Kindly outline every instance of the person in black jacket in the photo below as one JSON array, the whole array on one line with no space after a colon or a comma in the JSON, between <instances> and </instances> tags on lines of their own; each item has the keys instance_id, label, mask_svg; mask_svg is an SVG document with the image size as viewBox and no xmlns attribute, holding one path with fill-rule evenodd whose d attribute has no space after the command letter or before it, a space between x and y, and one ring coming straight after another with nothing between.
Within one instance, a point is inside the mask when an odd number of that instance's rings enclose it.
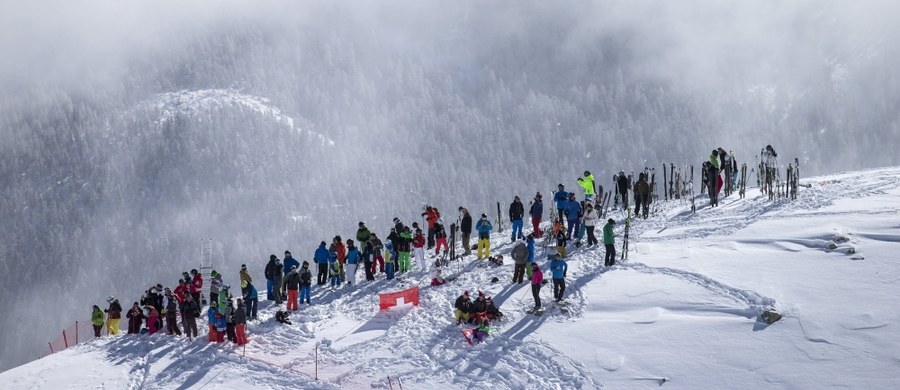
<instances>
[{"instance_id":1,"label":"person in black jacket","mask_svg":"<svg viewBox=\"0 0 900 390\"><path fill-rule=\"evenodd\" d=\"M471 309L471 302L468 291L465 291L462 295L457 298L454 305L455 309L455 316L457 321L457 325L461 324L461 321L469 321L469 313Z\"/></svg>"},{"instance_id":2,"label":"person in black jacket","mask_svg":"<svg viewBox=\"0 0 900 390\"><path fill-rule=\"evenodd\" d=\"M185 334L188 338L197 337L198 331L196 323L196 319L200 314L200 307L190 294L185 295L185 301L181 304L182 320Z\"/></svg>"},{"instance_id":3,"label":"person in black jacket","mask_svg":"<svg viewBox=\"0 0 900 390\"><path fill-rule=\"evenodd\" d=\"M267 300L273 301L275 298L273 293L274 289L274 279L277 257L277 256L271 253L270 259L265 268L264 273L265 277L267 281Z\"/></svg>"},{"instance_id":4,"label":"person in black jacket","mask_svg":"<svg viewBox=\"0 0 900 390\"><path fill-rule=\"evenodd\" d=\"M287 291L287 299L286 310L298 311L298 298L301 279L296 266L294 266L290 272L285 276L283 281Z\"/></svg>"},{"instance_id":5,"label":"person in black jacket","mask_svg":"<svg viewBox=\"0 0 900 390\"><path fill-rule=\"evenodd\" d=\"M304 261L300 273L300 303L304 303L311 304L310 300L311 280L312 277L309 268L309 263L306 261Z\"/></svg>"},{"instance_id":6,"label":"person in black jacket","mask_svg":"<svg viewBox=\"0 0 900 390\"><path fill-rule=\"evenodd\" d=\"M459 225L461 233L462 244L464 249L464 255L471 255L470 239L472 231L472 218L467 209L459 206L460 217L460 221Z\"/></svg>"},{"instance_id":7,"label":"person in black jacket","mask_svg":"<svg viewBox=\"0 0 900 390\"><path fill-rule=\"evenodd\" d=\"M517 238L524 238L522 231L523 227L524 207L518 196L514 196L514 201L510 204L508 212L512 227L511 242L515 242Z\"/></svg>"},{"instance_id":8,"label":"person in black jacket","mask_svg":"<svg viewBox=\"0 0 900 390\"><path fill-rule=\"evenodd\" d=\"M133 307L128 311L126 315L128 319L128 334L139 334L142 326L143 321L145 317L141 308L138 302L134 302Z\"/></svg>"}]
</instances>

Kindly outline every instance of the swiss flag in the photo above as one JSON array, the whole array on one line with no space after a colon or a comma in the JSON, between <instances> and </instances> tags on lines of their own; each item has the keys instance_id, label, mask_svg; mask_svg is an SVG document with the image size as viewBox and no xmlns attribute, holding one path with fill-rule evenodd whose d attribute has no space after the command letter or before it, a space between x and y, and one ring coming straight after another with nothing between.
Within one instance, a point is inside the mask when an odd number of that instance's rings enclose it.
<instances>
[{"instance_id":1,"label":"swiss flag","mask_svg":"<svg viewBox=\"0 0 900 390\"><path fill-rule=\"evenodd\" d=\"M405 290L395 292L379 294L380 302L380 310L385 310L395 306L399 306L407 304L411 304L415 306L419 306L419 287L416 286Z\"/></svg>"}]
</instances>

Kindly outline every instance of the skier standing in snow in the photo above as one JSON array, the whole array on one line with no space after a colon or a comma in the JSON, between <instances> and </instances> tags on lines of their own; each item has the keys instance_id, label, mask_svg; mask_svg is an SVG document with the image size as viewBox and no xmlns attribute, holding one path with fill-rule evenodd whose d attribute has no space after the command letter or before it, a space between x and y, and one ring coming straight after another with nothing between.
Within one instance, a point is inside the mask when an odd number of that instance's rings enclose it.
<instances>
[{"instance_id":1,"label":"skier standing in snow","mask_svg":"<svg viewBox=\"0 0 900 390\"><path fill-rule=\"evenodd\" d=\"M531 220L533 228L533 232L534 236L539 238L542 236L542 232L540 228L540 224L542 220L543 206L542 199L542 195L538 192L537 192L529 210L529 215L531 216Z\"/></svg>"},{"instance_id":2,"label":"skier standing in snow","mask_svg":"<svg viewBox=\"0 0 900 390\"><path fill-rule=\"evenodd\" d=\"M141 329L143 320L145 317L143 311L140 307L138 302L134 302L132 308L127 312L126 316L128 319L128 334L139 334Z\"/></svg>"},{"instance_id":3,"label":"skier standing in snow","mask_svg":"<svg viewBox=\"0 0 900 390\"><path fill-rule=\"evenodd\" d=\"M514 244L511 255L514 261L514 272L512 282L518 284L520 284L524 282L525 269L529 254L527 245L524 241L519 241Z\"/></svg>"},{"instance_id":4,"label":"skier standing in snow","mask_svg":"<svg viewBox=\"0 0 900 390\"><path fill-rule=\"evenodd\" d=\"M472 231L472 218L469 212L466 208L460 207L459 210L461 214L460 221L460 227L462 242L463 247L465 256L471 255L470 239Z\"/></svg>"},{"instance_id":5,"label":"skier standing in snow","mask_svg":"<svg viewBox=\"0 0 900 390\"><path fill-rule=\"evenodd\" d=\"M185 300L181 307L182 319L182 323L185 335L189 338L198 336L198 329L196 323L196 319L200 313L200 308L198 303L194 300L192 295L186 295Z\"/></svg>"},{"instance_id":6,"label":"skier standing in snow","mask_svg":"<svg viewBox=\"0 0 900 390\"><path fill-rule=\"evenodd\" d=\"M348 285L356 285L356 274L358 269L358 265L360 261L361 254L357 248L354 244L353 240L349 239L347 241L347 253L346 262L347 268L345 272Z\"/></svg>"},{"instance_id":7,"label":"skier standing in snow","mask_svg":"<svg viewBox=\"0 0 900 390\"><path fill-rule=\"evenodd\" d=\"M583 221L587 234L587 244L589 248L598 243L598 241L594 233L595 226L598 216L591 203L586 203Z\"/></svg>"},{"instance_id":8,"label":"skier standing in snow","mask_svg":"<svg viewBox=\"0 0 900 390\"><path fill-rule=\"evenodd\" d=\"M526 273L526 277L530 280L532 273L531 264L533 264L535 260L535 244L534 235L533 233L526 236L526 243L528 251L527 263L525 269Z\"/></svg>"},{"instance_id":9,"label":"skier standing in snow","mask_svg":"<svg viewBox=\"0 0 900 390\"><path fill-rule=\"evenodd\" d=\"M565 228L563 222L561 216L554 225L553 231L554 237L558 243L556 245L557 253L564 257L568 256L566 248L568 241Z\"/></svg>"},{"instance_id":10,"label":"skier standing in snow","mask_svg":"<svg viewBox=\"0 0 900 390\"><path fill-rule=\"evenodd\" d=\"M446 251L450 250L447 241L447 233L445 229L443 219L440 217L434 226L436 244L434 253L436 256L440 254L441 247ZM424 261L424 258L419 261Z\"/></svg>"},{"instance_id":11,"label":"skier standing in snow","mask_svg":"<svg viewBox=\"0 0 900 390\"><path fill-rule=\"evenodd\" d=\"M531 287L535 305L534 307L534 311L540 310L541 306L541 302L539 294L543 283L543 274L539 267L538 267L537 263L532 263L532 270Z\"/></svg>"},{"instance_id":12,"label":"skier standing in snow","mask_svg":"<svg viewBox=\"0 0 900 390\"><path fill-rule=\"evenodd\" d=\"M286 293L283 287L283 275L284 267L280 259L276 258L275 261L275 266L273 274L273 296L275 300L275 305L280 305L286 297Z\"/></svg>"},{"instance_id":13,"label":"skier standing in snow","mask_svg":"<svg viewBox=\"0 0 900 390\"><path fill-rule=\"evenodd\" d=\"M648 216L651 191L650 186L644 173L639 173L639 180L634 185L635 211L635 216L641 215L645 220ZM641 212L643 207L643 213Z\"/></svg>"},{"instance_id":14,"label":"skier standing in snow","mask_svg":"<svg viewBox=\"0 0 900 390\"><path fill-rule=\"evenodd\" d=\"M630 188L630 179L626 176L624 171L620 171L618 175L614 176L617 191L619 196L621 200L623 209L628 209L629 204L627 194Z\"/></svg>"},{"instance_id":15,"label":"skier standing in snow","mask_svg":"<svg viewBox=\"0 0 900 390\"><path fill-rule=\"evenodd\" d=\"M719 167L717 150L713 150L709 160L710 163L707 175L708 181L707 185L710 201L710 206L714 207L718 205L718 201L717 197L718 191L718 183L719 177L718 173Z\"/></svg>"},{"instance_id":16,"label":"skier standing in snow","mask_svg":"<svg viewBox=\"0 0 900 390\"><path fill-rule=\"evenodd\" d=\"M565 210L568 204L569 200L569 193L564 190L564 184L558 184L558 189L554 196L555 205L557 209L558 215L557 213L558 218L563 218Z\"/></svg>"},{"instance_id":17,"label":"skier standing in snow","mask_svg":"<svg viewBox=\"0 0 900 390\"><path fill-rule=\"evenodd\" d=\"M248 282L252 282L252 278L250 275L246 264L242 264L239 272L239 276L241 281L247 280Z\"/></svg>"},{"instance_id":18,"label":"skier standing in snow","mask_svg":"<svg viewBox=\"0 0 900 390\"><path fill-rule=\"evenodd\" d=\"M220 288L223 284L221 276L216 270L212 270L211 274L210 287L210 302L217 302L219 297L219 292Z\"/></svg>"},{"instance_id":19,"label":"skier standing in snow","mask_svg":"<svg viewBox=\"0 0 900 390\"><path fill-rule=\"evenodd\" d=\"M551 256L552 259L550 267L552 275L552 280L554 292L554 298L556 302L561 302L566 288L565 279L567 271L567 263L559 256Z\"/></svg>"},{"instance_id":20,"label":"skier standing in snow","mask_svg":"<svg viewBox=\"0 0 900 390\"><path fill-rule=\"evenodd\" d=\"M405 226L403 232L399 234L398 246L396 249L398 253L397 259L395 260L395 264L399 272L405 272L411 270L410 257L410 253L413 236L410 228ZM421 229L417 230L421 233Z\"/></svg>"},{"instance_id":21,"label":"skier standing in snow","mask_svg":"<svg viewBox=\"0 0 900 390\"><path fill-rule=\"evenodd\" d=\"M101 332L104 322L104 314L98 305L93 305L92 309L91 320L95 338L101 337Z\"/></svg>"},{"instance_id":22,"label":"skier standing in snow","mask_svg":"<svg viewBox=\"0 0 900 390\"><path fill-rule=\"evenodd\" d=\"M327 282L329 253L328 252L325 241L321 241L319 246L316 250L314 254L314 259L317 265L317 285L325 285Z\"/></svg>"},{"instance_id":23,"label":"skier standing in snow","mask_svg":"<svg viewBox=\"0 0 900 390\"><path fill-rule=\"evenodd\" d=\"M181 336L181 331L178 326L177 319L178 309L177 300L174 294L166 287L165 294L164 310L163 312L165 316L167 330L167 334Z\"/></svg>"},{"instance_id":24,"label":"skier standing in snow","mask_svg":"<svg viewBox=\"0 0 900 390\"><path fill-rule=\"evenodd\" d=\"M309 263L306 261L304 261L300 273L300 303L311 304L310 297L312 281L311 282L312 277L311 273L309 269Z\"/></svg>"},{"instance_id":25,"label":"skier standing in snow","mask_svg":"<svg viewBox=\"0 0 900 390\"><path fill-rule=\"evenodd\" d=\"M584 171L584 178L580 177L576 180L579 186L583 188L585 199L584 197L585 202L591 202L595 194L595 187L594 178L592 174L588 171Z\"/></svg>"},{"instance_id":26,"label":"skier standing in snow","mask_svg":"<svg viewBox=\"0 0 900 390\"><path fill-rule=\"evenodd\" d=\"M490 233L493 228L486 214L482 214L480 219L476 224L476 229L478 232L478 244L477 259L479 260L490 257Z\"/></svg>"},{"instance_id":27,"label":"skier standing in snow","mask_svg":"<svg viewBox=\"0 0 900 390\"><path fill-rule=\"evenodd\" d=\"M235 325L234 316L236 310L232 301L229 297L226 301L225 306L226 307L224 317L226 325L226 336L229 341L235 343L237 342Z\"/></svg>"},{"instance_id":28,"label":"skier standing in snow","mask_svg":"<svg viewBox=\"0 0 900 390\"><path fill-rule=\"evenodd\" d=\"M366 227L364 222L360 221L358 224L358 229L356 235L356 242L358 247L362 252L366 247L366 245L371 238L371 233L367 227Z\"/></svg>"},{"instance_id":29,"label":"skier standing in snow","mask_svg":"<svg viewBox=\"0 0 900 390\"><path fill-rule=\"evenodd\" d=\"M517 239L525 237L522 232L523 227L524 207L518 196L515 196L513 202L510 204L508 212L512 228L511 237L511 242L515 242Z\"/></svg>"},{"instance_id":30,"label":"skier standing in snow","mask_svg":"<svg viewBox=\"0 0 900 390\"><path fill-rule=\"evenodd\" d=\"M422 214L423 217L425 217L428 229L428 235L427 239L428 249L434 248L435 244L435 233L434 226L440 217L440 213L437 208L427 205L424 212Z\"/></svg>"},{"instance_id":31,"label":"skier standing in snow","mask_svg":"<svg viewBox=\"0 0 900 390\"><path fill-rule=\"evenodd\" d=\"M362 259L366 281L374 281L374 271L375 265L372 259L374 254L373 243L370 238L365 245L362 250Z\"/></svg>"},{"instance_id":32,"label":"skier standing in snow","mask_svg":"<svg viewBox=\"0 0 900 390\"><path fill-rule=\"evenodd\" d=\"M573 232L577 233L582 215L581 203L576 200L574 192L569 194L569 199L566 205L565 212L568 221L567 240L571 240Z\"/></svg>"},{"instance_id":33,"label":"skier standing in snow","mask_svg":"<svg viewBox=\"0 0 900 390\"><path fill-rule=\"evenodd\" d=\"M613 229L615 222L611 217L607 222L603 229L603 233L604 243L606 251L604 263L605 267L609 267L615 264L615 255L616 257L615 249L614 234Z\"/></svg>"},{"instance_id":34,"label":"skier standing in snow","mask_svg":"<svg viewBox=\"0 0 900 390\"><path fill-rule=\"evenodd\" d=\"M202 292L203 280L202 276L196 269L192 269L191 271L192 278L190 286L190 292L195 302L198 306L202 306L201 293Z\"/></svg>"},{"instance_id":35,"label":"skier standing in snow","mask_svg":"<svg viewBox=\"0 0 900 390\"><path fill-rule=\"evenodd\" d=\"M234 315L233 319L235 327L236 344L240 346L246 344L247 342L245 326L248 317L246 313L250 311L244 307L244 302L239 297L237 300L237 306Z\"/></svg>"},{"instance_id":36,"label":"skier standing in snow","mask_svg":"<svg viewBox=\"0 0 900 390\"><path fill-rule=\"evenodd\" d=\"M341 282L341 278L342 270L341 264L338 260L337 252L333 250L329 251L328 275L330 280L330 284L333 290L340 286Z\"/></svg>"},{"instance_id":37,"label":"skier standing in snow","mask_svg":"<svg viewBox=\"0 0 900 390\"><path fill-rule=\"evenodd\" d=\"M372 245L372 259L371 272L373 275L373 281L374 279L374 275L376 272L376 265L381 273L385 273L385 261L382 252L384 250L384 246L383 242L379 239L375 233L371 233L370 242Z\"/></svg>"},{"instance_id":38,"label":"skier standing in snow","mask_svg":"<svg viewBox=\"0 0 900 390\"><path fill-rule=\"evenodd\" d=\"M292 311L298 311L298 299L300 284L300 276L296 265L294 265L288 273L288 274L284 276L284 283L287 293L287 301L285 310Z\"/></svg>"},{"instance_id":39,"label":"skier standing in snow","mask_svg":"<svg viewBox=\"0 0 900 390\"><path fill-rule=\"evenodd\" d=\"M776 176L777 166L777 154L771 145L767 145L763 154L763 161L765 172L764 176L765 178L765 184L764 193L773 193L773 182Z\"/></svg>"},{"instance_id":40,"label":"skier standing in snow","mask_svg":"<svg viewBox=\"0 0 900 390\"><path fill-rule=\"evenodd\" d=\"M329 252L335 252L337 262L339 263L340 281L343 282L346 280L345 270L344 268L346 260L346 248L340 235L333 237L333 242L329 248Z\"/></svg>"},{"instance_id":41,"label":"skier standing in snow","mask_svg":"<svg viewBox=\"0 0 900 390\"><path fill-rule=\"evenodd\" d=\"M416 229L415 234L412 240L413 251L413 255L416 259L420 270L424 270L425 268L424 261L425 263L425 252L424 248L426 244L426 238L423 233L421 229ZM401 266L401 270L404 270L402 264Z\"/></svg>"},{"instance_id":42,"label":"skier standing in snow","mask_svg":"<svg viewBox=\"0 0 900 390\"><path fill-rule=\"evenodd\" d=\"M277 258L277 256L271 253L269 262L265 265L264 274L267 281L267 294L266 296L268 301L274 301L274 281L275 265Z\"/></svg>"},{"instance_id":43,"label":"skier standing in snow","mask_svg":"<svg viewBox=\"0 0 900 390\"><path fill-rule=\"evenodd\" d=\"M290 251L286 250L284 253L284 258L282 262L283 264L283 276L287 276L291 271L294 267L299 268L300 264L299 261L293 258Z\"/></svg>"},{"instance_id":44,"label":"skier standing in snow","mask_svg":"<svg viewBox=\"0 0 900 390\"><path fill-rule=\"evenodd\" d=\"M257 318L258 310L258 291L252 283L253 282L243 281L241 285L242 294L243 298L242 302L244 302L246 310L245 317L254 320Z\"/></svg>"},{"instance_id":45,"label":"skier standing in snow","mask_svg":"<svg viewBox=\"0 0 900 390\"><path fill-rule=\"evenodd\" d=\"M121 318L121 314L123 310L118 300L115 297L111 296L107 300L109 306L106 310L108 316L107 323L107 330L108 334L113 335L119 335L119 323Z\"/></svg>"},{"instance_id":46,"label":"skier standing in snow","mask_svg":"<svg viewBox=\"0 0 900 390\"><path fill-rule=\"evenodd\" d=\"M159 329L159 311L152 305L145 305L146 315L146 324L150 335L155 334Z\"/></svg>"}]
</instances>

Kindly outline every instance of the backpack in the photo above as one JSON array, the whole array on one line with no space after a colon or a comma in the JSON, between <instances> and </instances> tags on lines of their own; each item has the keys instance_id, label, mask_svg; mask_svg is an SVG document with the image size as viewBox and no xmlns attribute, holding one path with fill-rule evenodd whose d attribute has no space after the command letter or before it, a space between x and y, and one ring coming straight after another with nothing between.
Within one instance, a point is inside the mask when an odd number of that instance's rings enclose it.
<instances>
[{"instance_id":1,"label":"backpack","mask_svg":"<svg viewBox=\"0 0 900 390\"><path fill-rule=\"evenodd\" d=\"M526 245L520 242L513 247L511 254L512 258L517 262L521 263L525 261L528 255L528 251Z\"/></svg>"}]
</instances>

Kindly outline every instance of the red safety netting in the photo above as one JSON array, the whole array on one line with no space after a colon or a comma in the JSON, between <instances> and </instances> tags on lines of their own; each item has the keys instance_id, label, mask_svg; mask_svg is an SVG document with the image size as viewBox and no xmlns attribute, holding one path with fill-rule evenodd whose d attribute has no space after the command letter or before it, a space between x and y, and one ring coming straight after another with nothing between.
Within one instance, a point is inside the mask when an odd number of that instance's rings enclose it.
<instances>
[{"instance_id":1,"label":"red safety netting","mask_svg":"<svg viewBox=\"0 0 900 390\"><path fill-rule=\"evenodd\" d=\"M57 338L49 342L46 350L43 356L58 352L68 348L95 338L93 327L89 319L88 321L77 321L62 331ZM105 323L101 330L101 335L108 335Z\"/></svg>"},{"instance_id":2,"label":"red safety netting","mask_svg":"<svg viewBox=\"0 0 900 390\"><path fill-rule=\"evenodd\" d=\"M396 292L379 294L380 305L380 309L384 310L392 307L410 303L415 306L419 306L419 287L417 286L408 289Z\"/></svg>"}]
</instances>

